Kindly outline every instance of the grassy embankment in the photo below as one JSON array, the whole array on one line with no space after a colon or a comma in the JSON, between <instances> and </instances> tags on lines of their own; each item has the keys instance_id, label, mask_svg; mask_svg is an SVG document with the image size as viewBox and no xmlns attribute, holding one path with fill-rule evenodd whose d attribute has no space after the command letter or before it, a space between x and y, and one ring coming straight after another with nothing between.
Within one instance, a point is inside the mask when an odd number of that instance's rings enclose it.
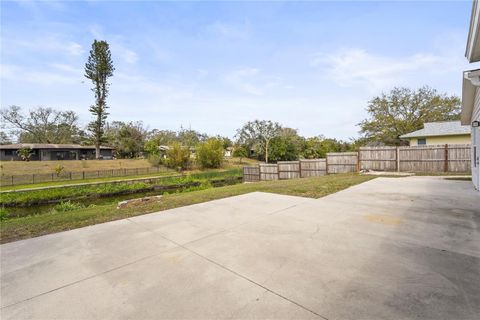
<instances>
[{"instance_id":1,"label":"grassy embankment","mask_svg":"<svg viewBox=\"0 0 480 320\"><path fill-rule=\"evenodd\" d=\"M340 174L318 177L291 180L271 181L235 185L181 193L166 194L161 201L138 206L134 208L116 209L116 203L76 209L65 211L52 211L46 214L7 219L0 222L1 228L0 241L3 243L81 227L129 217L208 201L258 191L314 198L318 198L375 178L371 176L364 176L356 174Z\"/></svg>"}]
</instances>

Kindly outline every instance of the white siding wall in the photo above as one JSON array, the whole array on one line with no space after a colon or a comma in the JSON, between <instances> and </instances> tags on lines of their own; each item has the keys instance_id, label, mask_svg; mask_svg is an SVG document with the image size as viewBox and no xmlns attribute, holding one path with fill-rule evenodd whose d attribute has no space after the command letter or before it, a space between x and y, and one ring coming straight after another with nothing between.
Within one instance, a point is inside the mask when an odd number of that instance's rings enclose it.
<instances>
[{"instance_id":1,"label":"white siding wall","mask_svg":"<svg viewBox=\"0 0 480 320\"><path fill-rule=\"evenodd\" d=\"M472 148L472 181L476 189L480 191L480 163L479 159L480 155L480 127L472 127L472 132L471 136L472 142L471 144ZM474 107L472 114L472 121L480 121L480 88L476 88L476 92L475 96Z\"/></svg>"},{"instance_id":2,"label":"white siding wall","mask_svg":"<svg viewBox=\"0 0 480 320\"><path fill-rule=\"evenodd\" d=\"M472 121L480 121L480 89L478 88L476 88L476 92L475 96L473 112L472 113Z\"/></svg>"}]
</instances>

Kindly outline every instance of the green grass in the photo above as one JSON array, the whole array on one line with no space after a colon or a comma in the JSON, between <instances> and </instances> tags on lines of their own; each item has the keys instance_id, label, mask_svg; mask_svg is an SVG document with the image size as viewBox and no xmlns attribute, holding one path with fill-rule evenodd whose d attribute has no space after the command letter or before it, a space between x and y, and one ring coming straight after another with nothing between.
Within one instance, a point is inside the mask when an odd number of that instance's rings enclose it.
<instances>
[{"instance_id":1,"label":"green grass","mask_svg":"<svg viewBox=\"0 0 480 320\"><path fill-rule=\"evenodd\" d=\"M101 205L60 212L53 210L49 214L36 215L7 219L0 222L1 229L0 242L4 243L86 226L148 213L165 210L247 193L257 191L315 198L319 198L355 185L376 178L372 176L363 176L356 174L339 174L320 177L277 181L270 181L235 185L181 193L168 194L164 196L160 202L151 203L133 208L116 209L116 204Z\"/></svg>"},{"instance_id":2,"label":"green grass","mask_svg":"<svg viewBox=\"0 0 480 320\"><path fill-rule=\"evenodd\" d=\"M448 180L465 181L472 181L472 180L471 176L466 176L464 177L447 177L443 179Z\"/></svg>"}]
</instances>

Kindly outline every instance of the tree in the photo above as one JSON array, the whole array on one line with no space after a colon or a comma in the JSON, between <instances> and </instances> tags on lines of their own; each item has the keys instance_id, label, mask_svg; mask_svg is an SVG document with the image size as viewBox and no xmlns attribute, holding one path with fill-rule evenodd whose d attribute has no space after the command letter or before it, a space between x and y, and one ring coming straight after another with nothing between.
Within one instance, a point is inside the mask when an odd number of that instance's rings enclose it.
<instances>
[{"instance_id":1,"label":"tree","mask_svg":"<svg viewBox=\"0 0 480 320\"><path fill-rule=\"evenodd\" d=\"M238 145L234 147L233 152L233 157L238 157L240 161L240 165L242 162L242 158L244 158L248 157L248 151L246 147L241 145Z\"/></svg>"},{"instance_id":2,"label":"tree","mask_svg":"<svg viewBox=\"0 0 480 320\"><path fill-rule=\"evenodd\" d=\"M369 118L362 121L359 125L364 138L368 141L379 141L389 145L398 145L402 143L399 136L422 128L425 122L445 121L458 120L460 116L461 103L459 98L453 95L440 94L434 89L427 87L423 87L417 90L405 88L395 88L387 94L383 93L378 97L374 97L369 103L367 110Z\"/></svg>"},{"instance_id":3,"label":"tree","mask_svg":"<svg viewBox=\"0 0 480 320\"><path fill-rule=\"evenodd\" d=\"M199 144L196 149L196 156L197 160L202 168L218 168L222 165L224 158L224 153L225 151L223 145L223 140L216 138L210 138L205 141Z\"/></svg>"},{"instance_id":4,"label":"tree","mask_svg":"<svg viewBox=\"0 0 480 320\"><path fill-rule=\"evenodd\" d=\"M237 130L237 142L248 147L258 147L262 152L264 151L265 162L268 163L269 159L269 145L272 139L280 134L281 130L281 126L277 122L267 121L263 120L263 121L256 120L248 122L241 128Z\"/></svg>"},{"instance_id":5,"label":"tree","mask_svg":"<svg viewBox=\"0 0 480 320\"><path fill-rule=\"evenodd\" d=\"M166 160L165 162L168 167L177 169L178 171L188 168L190 160L190 151L188 147L184 146L177 142L174 142L167 147L169 147L166 153Z\"/></svg>"},{"instance_id":6,"label":"tree","mask_svg":"<svg viewBox=\"0 0 480 320\"><path fill-rule=\"evenodd\" d=\"M107 42L94 40L85 68L85 77L92 81L94 86L92 90L95 96L95 105L90 106L89 111L95 116L95 120L90 123L88 128L92 132L96 150L96 158L100 158L100 146L104 139L104 128L107 117L108 117L106 99L109 92L109 87L108 78L112 76L115 69L111 57L111 53Z\"/></svg>"},{"instance_id":7,"label":"tree","mask_svg":"<svg viewBox=\"0 0 480 320\"><path fill-rule=\"evenodd\" d=\"M17 150L17 155L20 157L22 161L29 161L32 155L33 154L31 149L29 148L22 148Z\"/></svg>"},{"instance_id":8,"label":"tree","mask_svg":"<svg viewBox=\"0 0 480 320\"><path fill-rule=\"evenodd\" d=\"M11 144L12 142L10 138L7 133L3 132L5 131L0 131L0 145L2 145Z\"/></svg>"},{"instance_id":9,"label":"tree","mask_svg":"<svg viewBox=\"0 0 480 320\"><path fill-rule=\"evenodd\" d=\"M282 128L279 135L275 137L271 140L270 146L269 159L272 161L289 161L298 160L302 153L304 146L304 138L299 136L296 130L291 128Z\"/></svg>"},{"instance_id":10,"label":"tree","mask_svg":"<svg viewBox=\"0 0 480 320\"><path fill-rule=\"evenodd\" d=\"M106 127L105 134L105 141L111 146L115 148L116 155L120 158L134 158L142 155L144 148L147 131L144 127L142 121L132 122L128 122L114 121Z\"/></svg>"},{"instance_id":11,"label":"tree","mask_svg":"<svg viewBox=\"0 0 480 320\"><path fill-rule=\"evenodd\" d=\"M306 159L312 159L325 158L327 153L332 152L342 152L353 151L356 145L354 144L340 140L330 138L326 138L323 136L317 136L306 139L303 154Z\"/></svg>"},{"instance_id":12,"label":"tree","mask_svg":"<svg viewBox=\"0 0 480 320\"><path fill-rule=\"evenodd\" d=\"M177 140L182 144L189 147L195 147L198 143L206 140L208 135L200 133L192 129L187 129L181 128L177 135Z\"/></svg>"},{"instance_id":13,"label":"tree","mask_svg":"<svg viewBox=\"0 0 480 320\"><path fill-rule=\"evenodd\" d=\"M22 108L18 106L13 105L0 111L0 115L3 121L9 124L17 135L19 143L50 143L65 144L78 143L82 142L85 137L84 132L78 127L78 115L73 111L61 111L50 108L41 107L31 110L26 114L22 113Z\"/></svg>"}]
</instances>

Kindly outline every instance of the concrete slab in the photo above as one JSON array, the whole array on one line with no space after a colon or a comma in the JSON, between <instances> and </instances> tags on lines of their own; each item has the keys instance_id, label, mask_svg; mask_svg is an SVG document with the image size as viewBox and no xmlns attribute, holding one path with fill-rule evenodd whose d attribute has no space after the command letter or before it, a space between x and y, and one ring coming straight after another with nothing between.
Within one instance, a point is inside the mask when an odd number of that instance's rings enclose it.
<instances>
[{"instance_id":1,"label":"concrete slab","mask_svg":"<svg viewBox=\"0 0 480 320\"><path fill-rule=\"evenodd\" d=\"M379 178L318 200L261 193L254 193L12 243L0 246L1 266L1 306L0 315L2 319L34 318L86 318L90 319L121 318L241 318L396 319L476 319L480 311L480 198L467 182L425 177Z\"/></svg>"}]
</instances>

